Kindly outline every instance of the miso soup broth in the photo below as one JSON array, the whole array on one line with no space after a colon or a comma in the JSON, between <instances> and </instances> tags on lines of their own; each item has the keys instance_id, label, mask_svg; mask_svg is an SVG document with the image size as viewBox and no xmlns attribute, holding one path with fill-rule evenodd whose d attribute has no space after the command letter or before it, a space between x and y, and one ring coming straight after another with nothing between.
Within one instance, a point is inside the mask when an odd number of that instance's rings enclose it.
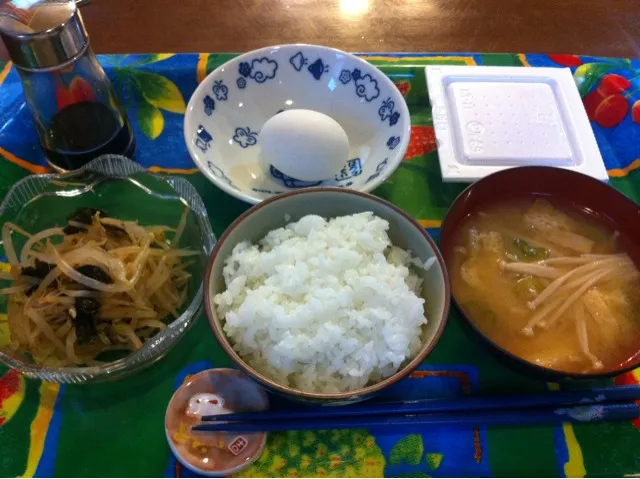
<instances>
[{"instance_id":1,"label":"miso soup broth","mask_svg":"<svg viewBox=\"0 0 640 479\"><path fill-rule=\"evenodd\" d=\"M472 214L457 231L450 263L450 273L454 297L469 319L494 342L513 354L538 365L560 371L576 373L593 373L617 368L636 355L640 347L640 272L618 243L618 234L574 207L551 203L547 199L528 196L506 204L496 205Z\"/></svg>"}]
</instances>

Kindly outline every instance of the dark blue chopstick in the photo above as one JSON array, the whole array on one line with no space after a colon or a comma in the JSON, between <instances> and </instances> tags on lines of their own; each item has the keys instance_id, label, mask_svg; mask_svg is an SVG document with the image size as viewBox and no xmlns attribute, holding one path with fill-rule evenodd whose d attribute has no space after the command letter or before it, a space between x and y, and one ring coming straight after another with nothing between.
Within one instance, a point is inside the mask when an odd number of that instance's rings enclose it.
<instances>
[{"instance_id":1,"label":"dark blue chopstick","mask_svg":"<svg viewBox=\"0 0 640 479\"><path fill-rule=\"evenodd\" d=\"M485 411L434 413L430 414L379 416L366 417L360 416L302 419L294 421L263 421L246 423L240 422L211 422L192 427L192 431L199 432L223 431L228 432L252 432L298 430L381 428L388 432L398 429L404 429L422 426L475 426L553 424L569 422L585 423L636 419L640 417L640 407L634 403L625 403L621 404L596 404L564 408L542 409L514 409L499 411Z\"/></svg>"},{"instance_id":2,"label":"dark blue chopstick","mask_svg":"<svg viewBox=\"0 0 640 479\"><path fill-rule=\"evenodd\" d=\"M607 403L640 400L640 385L604 387L578 391L557 391L532 395L484 397L452 398L380 403L370 403L339 407L312 407L294 411L272 411L243 413L209 416L203 416L202 421L258 421L289 420L351 416L396 415L442 412L501 410L538 407L566 407L592 403Z\"/></svg>"}]
</instances>

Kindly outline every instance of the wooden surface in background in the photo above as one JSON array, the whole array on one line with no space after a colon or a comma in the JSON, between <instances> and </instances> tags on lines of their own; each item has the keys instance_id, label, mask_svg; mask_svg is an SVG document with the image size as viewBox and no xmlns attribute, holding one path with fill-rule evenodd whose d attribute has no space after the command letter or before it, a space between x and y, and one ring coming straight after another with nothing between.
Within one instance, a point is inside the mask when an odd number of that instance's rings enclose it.
<instances>
[{"instance_id":1,"label":"wooden surface in background","mask_svg":"<svg viewBox=\"0 0 640 479\"><path fill-rule=\"evenodd\" d=\"M371 51L380 52L454 52L459 51L587 54L622 57L640 57L640 0L180 0L93 0L82 11L95 50L100 53L179 52L241 52L274 44L300 42L328 45L351 52Z\"/></svg>"}]
</instances>

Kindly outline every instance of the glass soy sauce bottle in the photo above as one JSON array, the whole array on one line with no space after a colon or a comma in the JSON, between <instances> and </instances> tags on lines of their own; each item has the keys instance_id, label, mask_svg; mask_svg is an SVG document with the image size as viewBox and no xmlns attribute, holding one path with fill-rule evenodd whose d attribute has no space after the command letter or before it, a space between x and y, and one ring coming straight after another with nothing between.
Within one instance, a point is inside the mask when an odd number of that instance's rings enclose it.
<instances>
[{"instance_id":1,"label":"glass soy sauce bottle","mask_svg":"<svg viewBox=\"0 0 640 479\"><path fill-rule=\"evenodd\" d=\"M26 102L32 114L39 138L47 160L54 169L65 171L79 168L102 154L120 154L133 158L135 150L135 139L126 114L114 92L110 82L97 60L89 45L89 38L75 2L71 0L39 0L27 2L20 0L13 0L0 6L0 35L19 73L25 93Z\"/></svg>"}]
</instances>

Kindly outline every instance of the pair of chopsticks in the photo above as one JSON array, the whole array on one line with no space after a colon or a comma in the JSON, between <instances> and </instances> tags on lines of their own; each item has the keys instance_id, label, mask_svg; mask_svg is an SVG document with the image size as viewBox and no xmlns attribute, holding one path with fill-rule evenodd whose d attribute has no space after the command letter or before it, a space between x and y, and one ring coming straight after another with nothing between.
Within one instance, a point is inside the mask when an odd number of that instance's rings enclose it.
<instances>
[{"instance_id":1,"label":"pair of chopsticks","mask_svg":"<svg viewBox=\"0 0 640 479\"><path fill-rule=\"evenodd\" d=\"M581 391L559 391L533 395L436 399L381 403L371 403L340 407L317 407L288 411L237 413L223 415L203 416L201 424L192 427L192 431L258 432L269 431L367 428L380 428L391 431L419 426L466 426L553 424L568 422L585 423L635 419L640 418L640 406L634 402L640 400L640 385L595 388Z\"/></svg>"}]
</instances>

